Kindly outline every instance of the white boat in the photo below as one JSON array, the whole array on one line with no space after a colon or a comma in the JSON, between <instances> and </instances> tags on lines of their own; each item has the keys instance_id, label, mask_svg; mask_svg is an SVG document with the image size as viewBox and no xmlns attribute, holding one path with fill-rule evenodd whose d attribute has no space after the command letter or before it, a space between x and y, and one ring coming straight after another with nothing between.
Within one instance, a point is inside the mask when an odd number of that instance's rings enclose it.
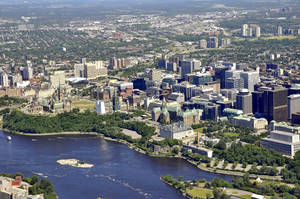
<instances>
[{"instance_id":1,"label":"white boat","mask_svg":"<svg viewBox=\"0 0 300 199\"><path fill-rule=\"evenodd\" d=\"M12 137L11 136L7 136L7 140L10 141L12 140Z\"/></svg>"}]
</instances>

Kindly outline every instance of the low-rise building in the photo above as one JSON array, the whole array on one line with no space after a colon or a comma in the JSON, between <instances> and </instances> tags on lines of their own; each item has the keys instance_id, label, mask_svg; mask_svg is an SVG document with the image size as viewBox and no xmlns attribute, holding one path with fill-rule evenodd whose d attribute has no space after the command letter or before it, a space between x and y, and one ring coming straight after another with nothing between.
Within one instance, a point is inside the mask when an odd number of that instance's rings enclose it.
<instances>
[{"instance_id":1,"label":"low-rise building","mask_svg":"<svg viewBox=\"0 0 300 199\"><path fill-rule=\"evenodd\" d=\"M162 125L160 129L160 136L165 138L178 139L182 139L194 136L195 135L193 129L192 130L191 126L187 125L183 122L179 122L168 125Z\"/></svg>"},{"instance_id":2,"label":"low-rise building","mask_svg":"<svg viewBox=\"0 0 300 199\"><path fill-rule=\"evenodd\" d=\"M44 196L42 195L29 195L29 187L31 187L31 185L25 182L23 182L20 176L17 176L16 179L8 178L9 177L0 176L0 198L3 199L44 199Z\"/></svg>"},{"instance_id":3,"label":"low-rise building","mask_svg":"<svg viewBox=\"0 0 300 199\"><path fill-rule=\"evenodd\" d=\"M232 124L236 126L240 126L247 127L251 129L264 130L268 125L268 121L264 118L257 118L249 116L244 115L240 115L232 118Z\"/></svg>"},{"instance_id":4,"label":"low-rise building","mask_svg":"<svg viewBox=\"0 0 300 199\"><path fill-rule=\"evenodd\" d=\"M267 138L263 138L261 142L261 144L263 147L273 149L279 152L293 157L294 156L296 152L300 150L300 141L299 134L289 133L291 132L277 131L271 131L269 137Z\"/></svg>"},{"instance_id":5,"label":"low-rise building","mask_svg":"<svg viewBox=\"0 0 300 199\"><path fill-rule=\"evenodd\" d=\"M189 144L191 145L183 145L184 149L190 150L194 153L199 153L199 154L207 156L208 158L212 158L213 156L213 151L209 149L204 148L199 146L193 145Z\"/></svg>"}]
</instances>

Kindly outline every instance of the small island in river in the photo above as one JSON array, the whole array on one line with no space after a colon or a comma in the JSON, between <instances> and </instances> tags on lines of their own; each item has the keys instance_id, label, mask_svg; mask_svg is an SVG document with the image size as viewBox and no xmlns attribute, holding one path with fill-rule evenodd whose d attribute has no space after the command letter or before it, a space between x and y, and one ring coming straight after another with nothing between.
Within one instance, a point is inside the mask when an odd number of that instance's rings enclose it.
<instances>
[{"instance_id":1,"label":"small island in river","mask_svg":"<svg viewBox=\"0 0 300 199\"><path fill-rule=\"evenodd\" d=\"M60 159L62 160L57 160L57 164L58 163L62 165L67 165L80 168L90 168L94 166L93 164L89 164L84 162L85 161L81 161L76 159Z\"/></svg>"}]
</instances>

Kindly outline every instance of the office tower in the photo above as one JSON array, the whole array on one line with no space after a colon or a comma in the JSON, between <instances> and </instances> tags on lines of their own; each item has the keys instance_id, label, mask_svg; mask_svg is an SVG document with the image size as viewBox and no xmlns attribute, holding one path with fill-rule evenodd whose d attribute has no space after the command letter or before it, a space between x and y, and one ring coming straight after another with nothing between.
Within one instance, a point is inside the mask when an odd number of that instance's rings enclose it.
<instances>
[{"instance_id":1,"label":"office tower","mask_svg":"<svg viewBox=\"0 0 300 199\"><path fill-rule=\"evenodd\" d=\"M161 79L161 71L156 69L151 69L149 73L149 79L152 81L160 81Z\"/></svg>"},{"instance_id":2,"label":"office tower","mask_svg":"<svg viewBox=\"0 0 300 199\"><path fill-rule=\"evenodd\" d=\"M252 103L253 113L256 114L263 114L264 110L264 106L263 101L264 103L263 96L263 92L261 91L255 91L253 92L252 93Z\"/></svg>"},{"instance_id":3,"label":"office tower","mask_svg":"<svg viewBox=\"0 0 300 199\"><path fill-rule=\"evenodd\" d=\"M218 46L222 47L226 47L230 45L231 43L231 39L227 38L222 38L220 42L220 45Z\"/></svg>"},{"instance_id":4,"label":"office tower","mask_svg":"<svg viewBox=\"0 0 300 199\"><path fill-rule=\"evenodd\" d=\"M200 48L202 49L206 49L207 47L207 41L205 39L201 39L203 40L200 40L199 45Z\"/></svg>"},{"instance_id":5,"label":"office tower","mask_svg":"<svg viewBox=\"0 0 300 199\"><path fill-rule=\"evenodd\" d=\"M84 64L75 64L74 67L74 76L77 77L84 77Z\"/></svg>"},{"instance_id":6,"label":"office tower","mask_svg":"<svg viewBox=\"0 0 300 199\"><path fill-rule=\"evenodd\" d=\"M277 33L280 37L281 36L283 32L282 26L278 26Z\"/></svg>"},{"instance_id":7,"label":"office tower","mask_svg":"<svg viewBox=\"0 0 300 199\"><path fill-rule=\"evenodd\" d=\"M107 76L107 68L105 67L99 67L101 66L94 63L86 63L84 66L84 72L83 70L84 76L85 78L89 79L93 79L104 76Z\"/></svg>"},{"instance_id":8,"label":"office tower","mask_svg":"<svg viewBox=\"0 0 300 199\"><path fill-rule=\"evenodd\" d=\"M185 95L185 100L189 100L192 96L193 91L192 93L192 91L195 86L196 88L196 85L188 84L177 84L173 85L173 92L177 92L182 93Z\"/></svg>"},{"instance_id":9,"label":"office tower","mask_svg":"<svg viewBox=\"0 0 300 199\"><path fill-rule=\"evenodd\" d=\"M87 62L87 58L81 58L81 64L86 64Z\"/></svg>"},{"instance_id":10,"label":"office tower","mask_svg":"<svg viewBox=\"0 0 300 199\"><path fill-rule=\"evenodd\" d=\"M105 114L106 113L104 101L96 101L96 113L99 114Z\"/></svg>"},{"instance_id":11,"label":"office tower","mask_svg":"<svg viewBox=\"0 0 300 199\"><path fill-rule=\"evenodd\" d=\"M23 70L23 78L24 80L28 80L32 79L33 75L33 70L31 66L32 65L27 65Z\"/></svg>"},{"instance_id":12,"label":"office tower","mask_svg":"<svg viewBox=\"0 0 300 199\"><path fill-rule=\"evenodd\" d=\"M111 57L110 60L109 64L109 68L110 70L114 70L118 69L118 61L115 57Z\"/></svg>"},{"instance_id":13,"label":"office tower","mask_svg":"<svg viewBox=\"0 0 300 199\"><path fill-rule=\"evenodd\" d=\"M173 62L174 63L167 63L167 70L169 71L176 72L177 70L177 65L178 67L177 63Z\"/></svg>"},{"instance_id":14,"label":"office tower","mask_svg":"<svg viewBox=\"0 0 300 199\"><path fill-rule=\"evenodd\" d=\"M236 108L242 110L244 114L248 114L252 113L253 109L252 111L252 94L246 89L241 89L238 94L236 98Z\"/></svg>"},{"instance_id":15,"label":"office tower","mask_svg":"<svg viewBox=\"0 0 300 199\"><path fill-rule=\"evenodd\" d=\"M257 38L261 36L261 28L258 26L256 26L255 31L255 37L257 37Z\"/></svg>"},{"instance_id":16,"label":"office tower","mask_svg":"<svg viewBox=\"0 0 300 199\"><path fill-rule=\"evenodd\" d=\"M253 35L253 31L252 27L249 27L247 30L247 35L248 37L252 37Z\"/></svg>"},{"instance_id":17,"label":"office tower","mask_svg":"<svg viewBox=\"0 0 300 199\"><path fill-rule=\"evenodd\" d=\"M288 89L281 87L273 87L272 90L265 90L263 94L264 104L264 117L269 121L270 121L274 120L278 122L283 121L287 121L288 117L288 106L287 99Z\"/></svg>"},{"instance_id":18,"label":"office tower","mask_svg":"<svg viewBox=\"0 0 300 199\"><path fill-rule=\"evenodd\" d=\"M248 24L244 24L242 27L242 35L243 37L247 37L248 35Z\"/></svg>"},{"instance_id":19,"label":"office tower","mask_svg":"<svg viewBox=\"0 0 300 199\"><path fill-rule=\"evenodd\" d=\"M0 74L0 85L3 87L9 87L9 82L7 73L6 73L2 71Z\"/></svg>"},{"instance_id":20,"label":"office tower","mask_svg":"<svg viewBox=\"0 0 300 199\"><path fill-rule=\"evenodd\" d=\"M244 81L244 88L248 89L251 92L255 91L254 90L254 85L255 85L260 82L259 72L255 72L257 71L253 72L242 72L241 71L240 76Z\"/></svg>"},{"instance_id":21,"label":"office tower","mask_svg":"<svg viewBox=\"0 0 300 199\"><path fill-rule=\"evenodd\" d=\"M201 61L196 60L192 59L193 60L182 60L179 62L181 70L181 76L184 77L186 73L187 74L191 73L197 70L200 70L201 66Z\"/></svg>"},{"instance_id":22,"label":"office tower","mask_svg":"<svg viewBox=\"0 0 300 199\"><path fill-rule=\"evenodd\" d=\"M15 74L17 75L13 75L9 76L10 86L13 87L17 86L17 85L22 83L23 79L22 80L22 75L19 73Z\"/></svg>"},{"instance_id":23,"label":"office tower","mask_svg":"<svg viewBox=\"0 0 300 199\"><path fill-rule=\"evenodd\" d=\"M216 80L220 80L220 85L221 89L225 88L225 71L229 70L228 69L228 67L226 66L220 65L222 66L219 66L215 67L214 72L215 70L215 78Z\"/></svg>"},{"instance_id":24,"label":"office tower","mask_svg":"<svg viewBox=\"0 0 300 199\"><path fill-rule=\"evenodd\" d=\"M229 70L225 71L225 88L230 88L228 89L234 88L239 89L244 88L244 81L245 80L241 79L240 75L242 71L240 70Z\"/></svg>"},{"instance_id":25,"label":"office tower","mask_svg":"<svg viewBox=\"0 0 300 199\"><path fill-rule=\"evenodd\" d=\"M292 114L299 112L300 112L300 94L294 94L296 95L292 95L288 96L288 119L292 119Z\"/></svg>"},{"instance_id":26,"label":"office tower","mask_svg":"<svg viewBox=\"0 0 300 199\"><path fill-rule=\"evenodd\" d=\"M50 81L53 88L57 88L61 86L65 86L65 71L56 71L52 74L54 75L50 75Z\"/></svg>"},{"instance_id":27,"label":"office tower","mask_svg":"<svg viewBox=\"0 0 300 199\"><path fill-rule=\"evenodd\" d=\"M211 75L212 74L206 73L200 73L202 74L198 74L192 75L192 83L196 85L204 85L213 81L213 79Z\"/></svg>"},{"instance_id":28,"label":"office tower","mask_svg":"<svg viewBox=\"0 0 300 199\"><path fill-rule=\"evenodd\" d=\"M240 78L235 77L231 77L227 79L226 78L226 82L225 87L228 89L240 89L244 88L244 80Z\"/></svg>"},{"instance_id":29,"label":"office tower","mask_svg":"<svg viewBox=\"0 0 300 199\"><path fill-rule=\"evenodd\" d=\"M211 37L209 38L208 39L207 44L207 48L218 48L218 38L216 37Z\"/></svg>"}]
</instances>

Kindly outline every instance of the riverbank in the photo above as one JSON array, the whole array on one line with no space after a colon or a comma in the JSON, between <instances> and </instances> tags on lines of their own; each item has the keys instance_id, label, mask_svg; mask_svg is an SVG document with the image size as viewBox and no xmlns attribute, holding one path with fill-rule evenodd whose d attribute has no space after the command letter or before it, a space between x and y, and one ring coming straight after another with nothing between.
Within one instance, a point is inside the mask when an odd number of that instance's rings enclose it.
<instances>
[{"instance_id":1,"label":"riverbank","mask_svg":"<svg viewBox=\"0 0 300 199\"><path fill-rule=\"evenodd\" d=\"M103 134L95 132L67 132L49 133L35 134L31 133L13 132L10 131L6 129L0 129L4 132L17 135L33 137L52 136L57 136L64 135L66 136L71 135L96 136L106 140L123 144L127 145L130 149L135 150L135 151L152 157L163 158L180 158L185 160L200 170L207 172L225 175L232 176L243 176L245 173L237 171L232 171L224 170L213 168L209 168L205 166L201 165L199 165L195 162L190 160L185 157L179 155L173 156L166 155L164 154L160 155L152 154L148 153L144 150L135 145L124 140L116 139L109 137L103 135ZM278 179L278 177L274 176L268 176L251 174L250 177L255 179L259 177L259 178L267 180L273 180L280 181L283 179Z\"/></svg>"}]
</instances>

